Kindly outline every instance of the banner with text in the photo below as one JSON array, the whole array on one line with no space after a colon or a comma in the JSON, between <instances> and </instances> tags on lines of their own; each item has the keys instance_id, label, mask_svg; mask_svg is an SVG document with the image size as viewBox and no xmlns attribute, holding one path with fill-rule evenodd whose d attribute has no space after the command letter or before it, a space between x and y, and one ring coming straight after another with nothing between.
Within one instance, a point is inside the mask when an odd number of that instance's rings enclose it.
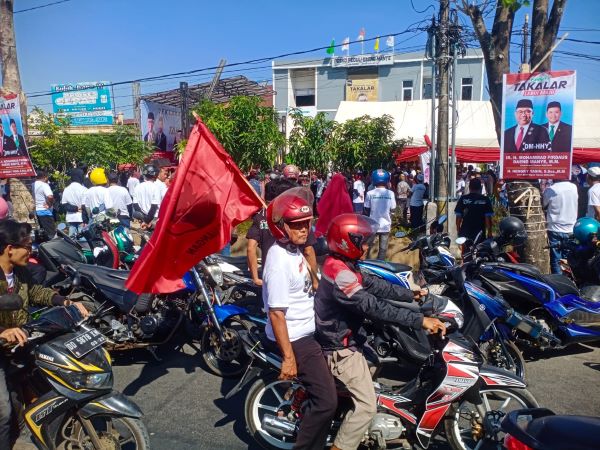
<instances>
[{"instance_id":1,"label":"banner with text","mask_svg":"<svg viewBox=\"0 0 600 450\"><path fill-rule=\"evenodd\" d=\"M180 108L143 100L140 102L141 114L141 127L142 137L145 142L153 143L155 149L164 152L173 150L175 144L182 140L181 131L181 112Z\"/></svg>"},{"instance_id":2,"label":"banner with text","mask_svg":"<svg viewBox=\"0 0 600 450\"><path fill-rule=\"evenodd\" d=\"M9 93L2 93L0 97L0 178L19 178L36 176L28 152L23 131L19 97L17 94Z\"/></svg>"},{"instance_id":3,"label":"banner with text","mask_svg":"<svg viewBox=\"0 0 600 450\"><path fill-rule=\"evenodd\" d=\"M58 118L69 118L69 126L88 126L109 125L113 125L113 112L111 100L111 92L110 83L106 81L99 82L85 82L69 84L56 84L51 86L53 111Z\"/></svg>"},{"instance_id":4,"label":"banner with text","mask_svg":"<svg viewBox=\"0 0 600 450\"><path fill-rule=\"evenodd\" d=\"M378 81L377 77L353 76L349 76L346 83L346 101L373 102L378 101Z\"/></svg>"},{"instance_id":5,"label":"banner with text","mask_svg":"<svg viewBox=\"0 0 600 450\"><path fill-rule=\"evenodd\" d=\"M503 179L569 179L571 170L574 109L576 89L576 71L554 71L544 73L526 74L505 74L503 88L501 157L502 175Z\"/></svg>"}]
</instances>

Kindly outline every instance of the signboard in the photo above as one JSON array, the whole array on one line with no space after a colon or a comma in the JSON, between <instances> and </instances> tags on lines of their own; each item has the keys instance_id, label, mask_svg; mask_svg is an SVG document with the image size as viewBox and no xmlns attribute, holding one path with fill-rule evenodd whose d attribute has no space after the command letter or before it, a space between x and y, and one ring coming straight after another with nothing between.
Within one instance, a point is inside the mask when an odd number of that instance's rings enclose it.
<instances>
[{"instance_id":1,"label":"signboard","mask_svg":"<svg viewBox=\"0 0 600 450\"><path fill-rule=\"evenodd\" d=\"M180 132L181 126L181 113L180 108L143 100L140 102L141 114L141 132L142 139L146 142L153 143L154 148L159 151L172 151L175 144L181 141L182 137Z\"/></svg>"},{"instance_id":2,"label":"signboard","mask_svg":"<svg viewBox=\"0 0 600 450\"><path fill-rule=\"evenodd\" d=\"M376 77L348 77L346 84L346 101L356 101L363 102L378 101L378 80Z\"/></svg>"},{"instance_id":3,"label":"signboard","mask_svg":"<svg viewBox=\"0 0 600 450\"><path fill-rule=\"evenodd\" d=\"M394 62L394 57L393 53L387 53L383 54L373 54L349 56L332 56L331 61L332 67L350 67L369 66L392 65Z\"/></svg>"},{"instance_id":4,"label":"signboard","mask_svg":"<svg viewBox=\"0 0 600 450\"><path fill-rule=\"evenodd\" d=\"M570 179L571 173L574 110L576 86L576 71L556 71L531 74L505 74L503 86L501 161L502 167L502 178L507 179L556 179L565 180Z\"/></svg>"},{"instance_id":5,"label":"signboard","mask_svg":"<svg viewBox=\"0 0 600 450\"><path fill-rule=\"evenodd\" d=\"M18 94L8 93L1 93L0 100L0 178L19 178L36 176L30 159L23 133L20 105Z\"/></svg>"},{"instance_id":6,"label":"signboard","mask_svg":"<svg viewBox=\"0 0 600 450\"><path fill-rule=\"evenodd\" d=\"M70 118L70 126L86 126L109 125L113 125L113 113L111 99L109 82L104 81L102 82L84 82L72 84L60 84L51 86L53 108L53 112L60 118Z\"/></svg>"}]
</instances>

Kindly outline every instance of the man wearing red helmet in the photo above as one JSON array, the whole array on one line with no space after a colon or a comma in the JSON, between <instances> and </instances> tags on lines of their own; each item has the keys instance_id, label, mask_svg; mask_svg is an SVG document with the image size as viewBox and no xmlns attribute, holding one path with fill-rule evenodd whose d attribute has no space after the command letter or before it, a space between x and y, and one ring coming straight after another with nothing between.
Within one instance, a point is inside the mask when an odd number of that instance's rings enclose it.
<instances>
[{"instance_id":1,"label":"man wearing red helmet","mask_svg":"<svg viewBox=\"0 0 600 450\"><path fill-rule=\"evenodd\" d=\"M267 207L267 223L277 241L268 251L268 258L263 269L263 300L268 319L265 332L270 341L277 344L283 357L281 371L279 378L283 380L298 378L308 392L308 397L294 448L299 449L324 449L329 428L337 406L337 399L335 385L319 344L314 338L315 326L314 305L310 269L299 248L307 240L313 214L312 210L313 198L309 189L297 187L280 194Z\"/></svg>"},{"instance_id":2,"label":"man wearing red helmet","mask_svg":"<svg viewBox=\"0 0 600 450\"><path fill-rule=\"evenodd\" d=\"M327 233L327 242L330 253L323 265L322 276L315 298L316 337L323 349L331 371L350 393L355 407L346 414L331 449L357 449L372 418L376 412L376 398L368 365L361 351L367 337L362 325L365 319L388 322L418 329L422 328L435 333L446 331L443 323L437 319L429 318L411 308L403 308L392 305L384 299L410 303L427 293L421 290L414 292L373 276L361 273L354 263L364 257L378 230L378 222L368 217L356 214L342 214L333 219Z\"/></svg>"}]
</instances>

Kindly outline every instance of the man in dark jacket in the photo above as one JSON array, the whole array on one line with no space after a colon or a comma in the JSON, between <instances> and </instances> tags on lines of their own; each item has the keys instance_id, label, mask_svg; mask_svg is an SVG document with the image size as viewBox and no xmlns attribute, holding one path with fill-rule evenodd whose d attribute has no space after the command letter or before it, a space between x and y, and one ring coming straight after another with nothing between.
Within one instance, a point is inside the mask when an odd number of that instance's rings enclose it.
<instances>
[{"instance_id":1,"label":"man in dark jacket","mask_svg":"<svg viewBox=\"0 0 600 450\"><path fill-rule=\"evenodd\" d=\"M532 122L533 116L533 104L531 100L527 99L522 99L518 101L515 112L515 117L517 121L517 125L507 129L504 134L504 152L508 153L525 152L544 152L551 151L551 147L549 135L545 128Z\"/></svg>"},{"instance_id":2,"label":"man in dark jacket","mask_svg":"<svg viewBox=\"0 0 600 450\"><path fill-rule=\"evenodd\" d=\"M549 136L553 152L571 152L572 136L572 126L562 121L562 113L561 104L556 101L548 102L546 115L548 122L543 125Z\"/></svg>"},{"instance_id":3,"label":"man in dark jacket","mask_svg":"<svg viewBox=\"0 0 600 450\"><path fill-rule=\"evenodd\" d=\"M363 324L365 318L380 322L389 322L412 328L444 333L446 327L437 319L424 317L413 300L420 298L426 291L419 290L414 292L372 276L361 273L355 264L357 260L364 257L378 230L378 222L368 217L355 214L343 214L334 218L326 234L330 255L324 262L321 281L315 297L316 338L322 347L332 373L350 393L355 407L347 413L339 429L332 449L354 449L358 447L370 422L376 411L376 397L367 363L361 351L366 339ZM407 303L406 309L395 305L384 299Z\"/></svg>"}]
</instances>

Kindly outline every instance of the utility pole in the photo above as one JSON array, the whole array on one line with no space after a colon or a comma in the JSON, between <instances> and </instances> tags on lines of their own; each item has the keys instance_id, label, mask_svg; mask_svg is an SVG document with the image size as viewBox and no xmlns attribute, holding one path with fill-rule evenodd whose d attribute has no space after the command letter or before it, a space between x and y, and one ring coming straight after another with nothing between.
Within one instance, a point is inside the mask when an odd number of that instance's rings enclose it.
<instances>
[{"instance_id":1,"label":"utility pole","mask_svg":"<svg viewBox=\"0 0 600 450\"><path fill-rule=\"evenodd\" d=\"M437 158L436 153L436 110L437 88L436 59L437 43L437 28L435 16L432 19L431 25L428 31L429 39L427 46L426 53L427 58L432 60L431 68L432 72L431 85L431 140L430 153L431 153L429 165L430 169L429 174L430 198L435 198L434 190L436 185L437 172L436 171L437 166L436 163ZM425 171L425 167L422 167L423 171Z\"/></svg>"},{"instance_id":2,"label":"utility pole","mask_svg":"<svg viewBox=\"0 0 600 450\"><path fill-rule=\"evenodd\" d=\"M188 82L180 82L180 89L181 111L181 125L183 137L187 138L189 131L189 101Z\"/></svg>"},{"instance_id":3,"label":"utility pole","mask_svg":"<svg viewBox=\"0 0 600 450\"><path fill-rule=\"evenodd\" d=\"M141 131L141 120L140 97L140 83L136 81L132 83L132 92L134 111L134 118L137 128Z\"/></svg>"},{"instance_id":4,"label":"utility pole","mask_svg":"<svg viewBox=\"0 0 600 450\"><path fill-rule=\"evenodd\" d=\"M528 19L528 14L526 14L524 23L522 28L523 40L520 71L522 73L530 73L530 67L528 61L529 50L528 49L528 36L529 32Z\"/></svg>"},{"instance_id":5,"label":"utility pole","mask_svg":"<svg viewBox=\"0 0 600 450\"><path fill-rule=\"evenodd\" d=\"M214 76L205 98L207 100L211 100L215 89L219 81L224 67L226 63L226 59L221 59Z\"/></svg>"},{"instance_id":6,"label":"utility pole","mask_svg":"<svg viewBox=\"0 0 600 450\"><path fill-rule=\"evenodd\" d=\"M437 132L437 140L435 164L435 173L434 200L437 204L437 209L438 215L447 214L448 192L448 161L449 135L448 131L449 123L449 68L450 64L449 45L449 0L440 0L439 25L437 29L437 73L439 80L439 98Z\"/></svg>"}]
</instances>

